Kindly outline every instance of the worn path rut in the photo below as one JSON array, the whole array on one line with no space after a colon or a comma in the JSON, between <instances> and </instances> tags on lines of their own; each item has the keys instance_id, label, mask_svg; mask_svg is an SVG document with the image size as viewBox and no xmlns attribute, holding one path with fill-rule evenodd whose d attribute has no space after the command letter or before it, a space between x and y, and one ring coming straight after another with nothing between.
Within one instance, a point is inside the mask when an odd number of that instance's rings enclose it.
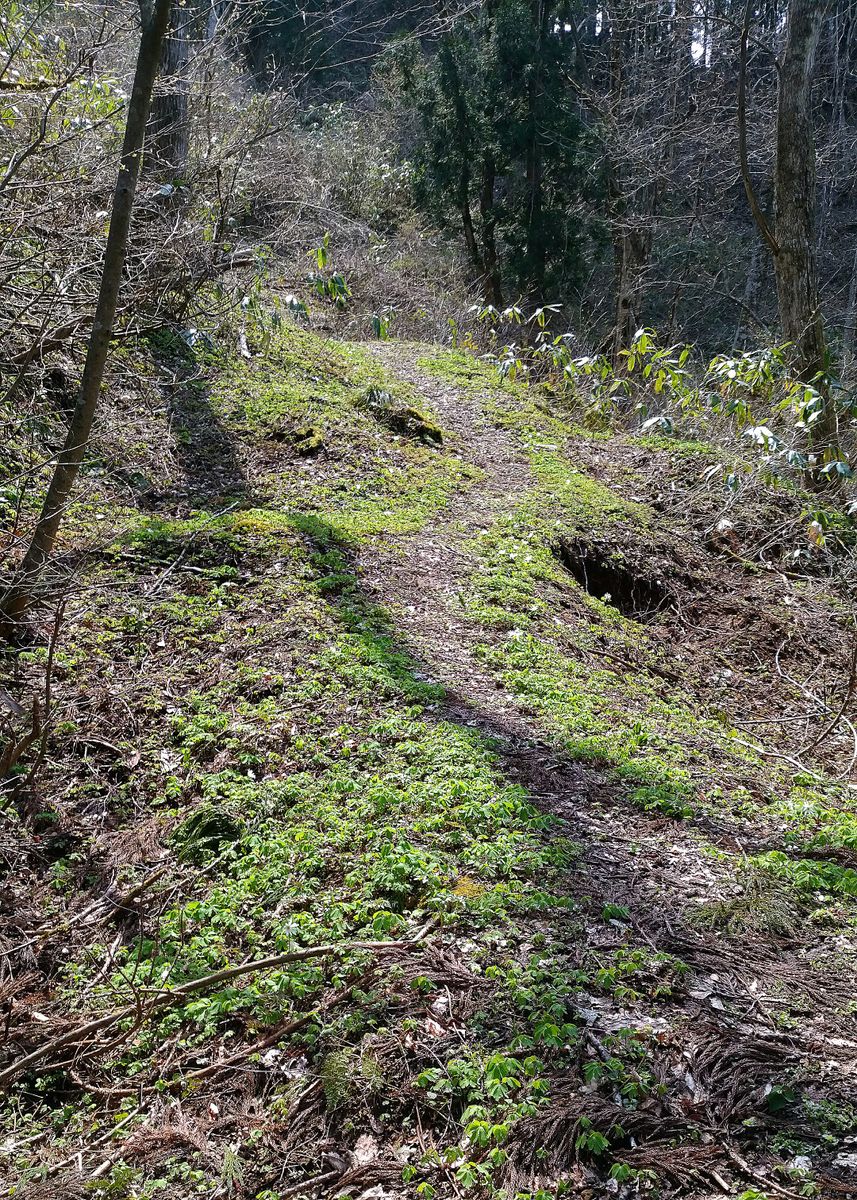
<instances>
[{"instance_id":1,"label":"worn path rut","mask_svg":"<svg viewBox=\"0 0 857 1200\"><path fill-rule=\"evenodd\" d=\"M502 513L510 511L534 482L528 462L509 436L486 419L478 396L430 376L417 365L421 347L387 341L374 346L374 353L395 376L412 385L438 417L443 428L453 433L455 449L484 474L474 486L458 494L446 509L415 534L365 549L357 560L362 579L373 599L389 610L414 656L430 667L432 678L447 687L459 701L481 707L490 700L491 711L521 737L532 733L517 714L518 705L480 665L472 650L484 637L484 632L464 615L461 594L474 560L466 544Z\"/></svg>"},{"instance_id":2,"label":"worn path rut","mask_svg":"<svg viewBox=\"0 0 857 1200\"><path fill-rule=\"evenodd\" d=\"M478 395L430 375L419 366L421 347L388 341L372 350L394 376L411 384L450 435L450 444L484 476L418 532L364 548L355 563L366 594L388 613L402 645L417 660L425 677L443 685L448 695L438 715L479 729L495 739L506 775L521 782L540 805L565 821L583 851L571 887L599 904L617 899L627 905L638 942L680 956L692 969L682 1001L630 1010L594 998L586 1018L596 1038L623 1026L661 1030L660 1037L678 1042L687 1069L688 1105L716 1106L715 1099L695 1076L693 1064L707 1054L721 1074L724 1157L742 1173L727 1129L729 1117L764 1083L765 1061L773 1074L777 1063L825 1059L857 1083L857 1044L847 1037L847 983L836 970L819 972L811 943L779 941L754 945L751 953L739 942L702 933L679 916L693 901L715 895L724 885L724 867L713 859L705 839L691 822L675 822L633 808L605 772L592 765L570 761L481 661L475 649L491 636L468 617L462 599L475 560L467 544L502 514L510 512L535 483L528 461L509 435L488 420ZM777 1021L778 994L800 993L816 1011L807 1028L782 1030ZM742 1174L782 1195L795 1194L754 1174L749 1166ZM595 945L604 937L597 923L587 929Z\"/></svg>"}]
</instances>

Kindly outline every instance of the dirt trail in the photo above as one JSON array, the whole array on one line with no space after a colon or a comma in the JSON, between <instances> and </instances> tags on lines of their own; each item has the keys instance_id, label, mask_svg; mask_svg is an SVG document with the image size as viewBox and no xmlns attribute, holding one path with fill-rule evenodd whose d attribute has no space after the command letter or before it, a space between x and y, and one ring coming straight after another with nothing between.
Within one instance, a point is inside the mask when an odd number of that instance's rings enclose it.
<instances>
[{"instance_id":1,"label":"dirt trail","mask_svg":"<svg viewBox=\"0 0 857 1200\"><path fill-rule=\"evenodd\" d=\"M634 941L655 951L675 954L691 966L683 998L625 1007L593 996L586 1020L596 1040L621 1027L662 1031L664 1077L687 1071L689 1093L682 1108L720 1126L718 1158L747 1182L766 1183L785 1196L791 1193L739 1166L730 1126L764 1103L764 1090L782 1065L825 1061L857 1082L857 1064L847 1030L848 981L822 951L811 930L799 938L756 938L749 944L698 930L685 917L695 901L733 890L740 854L725 862L713 858L699 828L634 809L599 768L565 759L522 712L517 701L480 663L473 650L492 636L465 616L460 596L473 562L466 543L517 502L534 483L528 463L509 436L486 419L478 396L428 375L417 366L420 347L386 342L372 349L393 375L410 383L460 445L462 456L482 469L485 477L417 533L361 550L356 564L368 595L387 610L404 643L430 677L449 689L442 716L479 728L496 739L507 776L520 781L541 806L565 820L584 853L570 885L573 895L587 897L596 914L604 902L620 902L629 908ZM802 1030L777 1023L787 995L804 997L810 1018ZM596 952L611 945L597 914L586 926L586 936Z\"/></svg>"},{"instance_id":2,"label":"dirt trail","mask_svg":"<svg viewBox=\"0 0 857 1200\"><path fill-rule=\"evenodd\" d=\"M371 345L374 353L394 376L411 384L455 439L454 448L485 474L472 488L457 495L439 517L412 535L364 548L356 562L370 597L390 611L414 656L431 666L433 679L450 689L459 700L479 708L486 706L505 724L509 732L526 738L533 733L518 714L518 704L479 664L472 651L486 634L464 615L459 597L473 562L465 543L487 528L498 515L510 511L534 482L528 462L505 432L495 427L485 416L478 396L429 375L416 364L422 350L417 346L390 342Z\"/></svg>"},{"instance_id":3,"label":"dirt trail","mask_svg":"<svg viewBox=\"0 0 857 1200\"><path fill-rule=\"evenodd\" d=\"M510 436L493 425L483 411L480 395L433 377L419 367L420 346L390 342L372 345L372 350L394 376L411 384L456 440L464 458L484 471L484 478L456 497L445 510L415 533L364 546L356 560L361 581L372 600L388 612L407 650L422 664L428 677L449 690L443 715L478 728L499 741L509 775L519 778L545 807L568 822L576 835L585 834L588 840L604 837L609 826L600 802L617 799L617 786L607 782L604 772L589 764L572 762L551 750L542 732L521 711L520 703L481 663L474 648L489 641L492 635L465 615L462 596L474 560L466 545L501 514L510 512L535 481L527 461ZM717 879L691 828L625 808L622 832L610 829L613 842L647 844L650 852L626 859L632 891L672 893L673 905ZM617 866L606 865L610 889L615 887ZM600 870L605 868L603 851L593 848Z\"/></svg>"}]
</instances>

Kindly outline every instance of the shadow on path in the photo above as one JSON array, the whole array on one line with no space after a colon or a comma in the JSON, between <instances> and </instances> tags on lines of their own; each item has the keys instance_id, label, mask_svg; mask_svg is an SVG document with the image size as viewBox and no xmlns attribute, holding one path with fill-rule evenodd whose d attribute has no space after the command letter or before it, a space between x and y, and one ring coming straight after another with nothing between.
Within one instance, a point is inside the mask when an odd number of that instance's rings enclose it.
<instances>
[{"instance_id":1,"label":"shadow on path","mask_svg":"<svg viewBox=\"0 0 857 1200\"><path fill-rule=\"evenodd\" d=\"M175 440L177 462L183 478L183 486L178 490L150 493L148 507L157 508L172 500L184 501L191 508L218 509L237 499L251 498L251 487L234 438L228 430L212 404L208 374L189 347L178 339L170 345L169 357L161 356L161 366L168 379L164 389L168 399L171 424Z\"/></svg>"},{"instance_id":2,"label":"shadow on path","mask_svg":"<svg viewBox=\"0 0 857 1200\"><path fill-rule=\"evenodd\" d=\"M507 1184L518 1191L547 1170L567 1170L579 1157L578 1138L583 1118L612 1133L611 1153L639 1169L652 1169L686 1195L722 1186L722 1172L778 1188L769 1178L774 1135L806 1133L797 1101L777 1111L769 1095L799 1096L795 1079L806 1078L810 1095L839 1102L848 1097L834 1081L819 1091L820 1064L828 1053L816 1035L820 1007L826 1036L847 1029L848 988L814 976L804 957L809 942L776 937L726 937L687 921L688 868L705 857L685 824L634 810L606 770L571 759L555 742L496 715L461 689L445 688L439 701L424 710L424 719L464 726L486 738L506 779L525 788L536 805L557 821L557 833L572 837L582 852L563 882L564 895L574 900L580 921L555 927L549 953L568 962L569 977L586 967L593 996L569 986L570 1006L584 1031L576 1064L551 1081L552 1104L521 1125L508 1149ZM417 657L361 580L348 550L333 527L314 517L300 517L295 523L329 570L324 593L341 624L400 691L417 695L436 674L426 656ZM609 1075L616 1037L625 1037L649 1083L634 1102L623 1099ZM613 956L640 955L650 968L652 983L648 995L621 986L609 973ZM778 1023L776 1008L761 1002L778 998L804 998L816 1020L812 1034ZM688 969L675 988L657 992L658 964L678 957ZM822 1163L834 1171L832 1151L816 1160L816 1180L825 1180ZM838 1171L828 1177L833 1194L850 1190ZM594 962L606 968L602 988L592 984ZM679 852L694 847L696 858L670 859L671 845ZM605 1082L590 1086L596 1065ZM543 1146L548 1158L535 1155L535 1146ZM745 1159L764 1160L758 1170Z\"/></svg>"}]
</instances>

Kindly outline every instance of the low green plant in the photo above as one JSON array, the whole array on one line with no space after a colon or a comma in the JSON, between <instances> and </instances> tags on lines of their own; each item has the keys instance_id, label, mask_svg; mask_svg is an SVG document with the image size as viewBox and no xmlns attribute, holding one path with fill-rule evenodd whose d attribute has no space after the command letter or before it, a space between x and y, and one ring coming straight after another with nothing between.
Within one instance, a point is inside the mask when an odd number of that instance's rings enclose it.
<instances>
[{"instance_id":1,"label":"low green plant","mask_svg":"<svg viewBox=\"0 0 857 1200\"><path fill-rule=\"evenodd\" d=\"M318 298L330 301L339 309L346 308L351 297L351 290L344 275L328 270L330 262L330 233L325 233L321 243L308 253L316 268L306 279L312 285Z\"/></svg>"},{"instance_id":2,"label":"low green plant","mask_svg":"<svg viewBox=\"0 0 857 1200\"><path fill-rule=\"evenodd\" d=\"M784 470L802 475L814 460L811 435L826 403L832 402L843 420L853 418L854 397L831 380L820 377L807 383L791 374L787 344L713 358L707 365L693 364L691 345L661 346L653 328L638 328L629 347L620 350L614 362L603 354L574 354L575 336L546 329L547 309L538 308L528 315L517 305L502 311L489 306L475 310L478 319L491 325L494 339L500 327L511 322L531 328L529 340L495 348L486 357L494 364L500 381L540 381L582 403L587 422L602 426L634 416L640 434L672 438L683 425L695 435L720 417L757 453L757 469L763 478L773 480ZM818 473L836 481L853 477L852 467L832 446L824 448ZM724 477L728 485L737 486L738 476L729 468ZM719 465L710 467L710 478L718 477Z\"/></svg>"}]
</instances>

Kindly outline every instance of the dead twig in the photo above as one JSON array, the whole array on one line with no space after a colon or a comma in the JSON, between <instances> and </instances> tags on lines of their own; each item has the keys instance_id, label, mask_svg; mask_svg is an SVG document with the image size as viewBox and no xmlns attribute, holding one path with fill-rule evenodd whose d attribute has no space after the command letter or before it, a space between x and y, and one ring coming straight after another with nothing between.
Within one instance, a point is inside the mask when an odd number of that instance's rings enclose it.
<instances>
[{"instance_id":1,"label":"dead twig","mask_svg":"<svg viewBox=\"0 0 857 1200\"><path fill-rule=\"evenodd\" d=\"M852 644L848 679L844 696L840 706L827 724L817 736L809 743L803 746L796 752L798 757L813 751L830 735L844 716L853 696L857 680L857 637L855 637Z\"/></svg>"},{"instance_id":2,"label":"dead twig","mask_svg":"<svg viewBox=\"0 0 857 1200\"><path fill-rule=\"evenodd\" d=\"M281 1200L322 1186L337 1181L341 1178L343 1173L338 1170L334 1170L302 1182L287 1189L279 1192Z\"/></svg>"},{"instance_id":3,"label":"dead twig","mask_svg":"<svg viewBox=\"0 0 857 1200\"><path fill-rule=\"evenodd\" d=\"M371 950L379 953L399 949L407 949L419 944L421 940L419 935L414 940L390 942L360 942L312 947L248 962L224 969L170 989L156 992L144 1003L142 997L138 997L137 1002L112 1011L90 1022L72 1028L13 1063L0 1073L0 1087L8 1085L32 1067L59 1051L72 1046L79 1046L94 1035L132 1017L137 1028L146 1017L161 1009L182 1003L187 996L246 975L313 958L334 957L357 950Z\"/></svg>"},{"instance_id":4,"label":"dead twig","mask_svg":"<svg viewBox=\"0 0 857 1200\"><path fill-rule=\"evenodd\" d=\"M779 1196L785 1197L789 1200L801 1200L801 1194L783 1187L769 1178L754 1170L748 1162L736 1151L728 1146L723 1146L723 1152L728 1158L743 1174L761 1187L767 1192L773 1192Z\"/></svg>"}]
</instances>

